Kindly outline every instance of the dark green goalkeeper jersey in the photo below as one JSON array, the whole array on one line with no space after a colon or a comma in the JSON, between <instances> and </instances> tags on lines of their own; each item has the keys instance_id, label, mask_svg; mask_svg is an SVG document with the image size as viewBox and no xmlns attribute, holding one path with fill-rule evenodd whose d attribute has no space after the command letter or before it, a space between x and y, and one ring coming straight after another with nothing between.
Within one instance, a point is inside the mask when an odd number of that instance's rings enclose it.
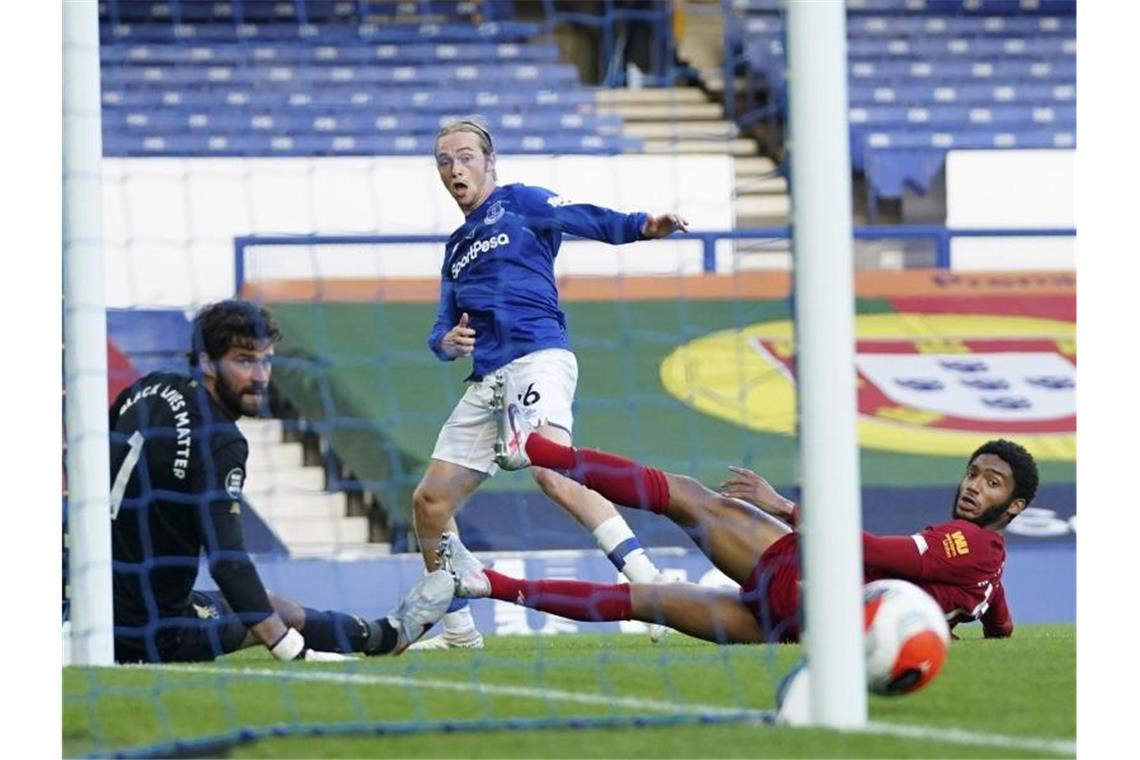
<instances>
[{"instance_id":1,"label":"dark green goalkeeper jersey","mask_svg":"<svg viewBox=\"0 0 1140 760\"><path fill-rule=\"evenodd\" d=\"M162 647L177 645L178 627L157 624L184 616L204 551L211 573L228 604L250 626L273 613L266 592L244 548L240 518L248 444L234 422L197 381L177 373L151 373L120 393L110 408L110 458L115 638L144 636Z\"/></svg>"}]
</instances>

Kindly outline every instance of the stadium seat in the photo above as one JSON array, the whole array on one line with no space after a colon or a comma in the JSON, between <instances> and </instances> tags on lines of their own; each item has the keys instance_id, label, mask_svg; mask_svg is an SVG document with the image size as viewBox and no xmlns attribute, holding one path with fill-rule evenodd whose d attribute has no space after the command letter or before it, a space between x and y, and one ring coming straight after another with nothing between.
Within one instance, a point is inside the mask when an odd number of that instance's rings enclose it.
<instances>
[{"instance_id":1,"label":"stadium seat","mask_svg":"<svg viewBox=\"0 0 1140 760\"><path fill-rule=\"evenodd\" d=\"M328 2L324 0L252 0L190 3L155 0L101 0L100 24L105 154L114 155L203 155L402 154L427 150L444 117L479 111L504 135L499 150L592 152L607 153L640 149L641 140L623 140L620 117L595 113L594 92L578 87L578 68L561 63L557 44L529 42L544 29L539 23L500 18L510 3L434 0Z\"/></svg>"},{"instance_id":2,"label":"stadium seat","mask_svg":"<svg viewBox=\"0 0 1140 760\"><path fill-rule=\"evenodd\" d=\"M897 199L904 184L923 191L938 171L947 147L1071 147L1075 141L1075 0L847 0L850 139L853 169L865 172L874 194ZM729 21L727 49L747 66L756 83L769 91L769 104L786 104L784 23L779 4L768 0L733 0L734 17Z\"/></svg>"},{"instance_id":3,"label":"stadium seat","mask_svg":"<svg viewBox=\"0 0 1140 760\"><path fill-rule=\"evenodd\" d=\"M1075 144L1075 132L1071 130L1039 130L1002 132L992 131L920 131L870 132L864 137L862 150L852 153L853 166L864 171L872 185L876 198L900 198L906 185L920 192L925 192L942 167L946 151L956 149L1027 148L1072 148Z\"/></svg>"}]
</instances>

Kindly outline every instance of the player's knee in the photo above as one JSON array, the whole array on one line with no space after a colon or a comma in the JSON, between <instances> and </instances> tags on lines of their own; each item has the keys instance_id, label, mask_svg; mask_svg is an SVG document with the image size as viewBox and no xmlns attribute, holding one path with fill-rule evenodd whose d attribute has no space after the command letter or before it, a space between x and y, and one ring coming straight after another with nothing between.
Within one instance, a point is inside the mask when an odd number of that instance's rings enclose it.
<instances>
[{"instance_id":1,"label":"player's knee","mask_svg":"<svg viewBox=\"0 0 1140 760\"><path fill-rule=\"evenodd\" d=\"M421 483L415 490L413 494L413 506L414 518L417 526L434 525L445 522L453 516L454 507L447 495L432 486Z\"/></svg>"},{"instance_id":2,"label":"player's knee","mask_svg":"<svg viewBox=\"0 0 1140 760\"><path fill-rule=\"evenodd\" d=\"M561 503L561 499L568 497L574 490L581 487L573 481L551 470L540 468L532 468L531 473L534 481L546 495L557 502Z\"/></svg>"}]
</instances>

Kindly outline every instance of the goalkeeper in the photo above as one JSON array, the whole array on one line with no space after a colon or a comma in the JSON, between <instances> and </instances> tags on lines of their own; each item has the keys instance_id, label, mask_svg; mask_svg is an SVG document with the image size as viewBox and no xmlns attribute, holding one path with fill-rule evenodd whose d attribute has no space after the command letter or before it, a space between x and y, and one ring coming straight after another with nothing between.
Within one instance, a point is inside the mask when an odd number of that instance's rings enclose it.
<instances>
[{"instance_id":1,"label":"goalkeeper","mask_svg":"<svg viewBox=\"0 0 1140 760\"><path fill-rule=\"evenodd\" d=\"M761 476L743 468L732 468L736 475L714 492L691 478L667 473L606 452L568 447L534 433L521 407L511 402L503 415L503 451L498 461L506 470L538 465L562 471L621 505L661 513L686 530L714 565L741 586L739 592L687 583L645 584L600 584L575 581L515 579L487 569L450 533L441 540L442 564L456 576L456 596L496 598L582 621L637 620L662 623L693 636L720 643L753 643L798 640L801 635L799 554L795 504L777 493ZM1013 626L1002 583L1006 551L1002 529L1033 501L1039 478L1034 458L1020 445L1003 439L983 443L970 457L955 494L949 520L905 537L862 533L864 580L895 578L913 582L931 595L944 611L950 626L980 619L986 638L1011 636Z\"/></svg>"},{"instance_id":2,"label":"goalkeeper","mask_svg":"<svg viewBox=\"0 0 1140 760\"><path fill-rule=\"evenodd\" d=\"M110 409L112 547L115 659L120 662L202 661L261 643L280 660L346 660L342 653L399 654L441 617L452 600L452 579L444 572L425 575L390 615L371 621L338 612L312 610L267 592L244 547L240 517L248 444L234 422L243 415L255 415L265 408L274 347L281 333L266 309L245 301L227 300L203 308L194 318L189 360L191 375L159 372L146 375L117 396ZM193 590L203 549L220 594Z\"/></svg>"}]
</instances>

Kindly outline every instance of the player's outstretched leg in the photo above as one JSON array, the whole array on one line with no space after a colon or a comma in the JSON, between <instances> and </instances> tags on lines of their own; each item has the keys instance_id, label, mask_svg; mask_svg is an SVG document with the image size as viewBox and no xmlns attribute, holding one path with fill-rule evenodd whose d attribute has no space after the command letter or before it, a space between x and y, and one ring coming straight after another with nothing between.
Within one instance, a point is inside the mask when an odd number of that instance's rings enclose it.
<instances>
[{"instance_id":1,"label":"player's outstretched leg","mask_svg":"<svg viewBox=\"0 0 1140 760\"><path fill-rule=\"evenodd\" d=\"M454 583L449 572L441 569L427 574L416 583L396 608L387 617L388 622L398 633L397 644L390 654L397 655L401 653L417 640L438 621L442 618L452 601L454 593Z\"/></svg>"},{"instance_id":2,"label":"player's outstretched leg","mask_svg":"<svg viewBox=\"0 0 1140 760\"><path fill-rule=\"evenodd\" d=\"M605 584L571 580L542 579L538 580L518 579L488 569L466 549L454 534L444 534L441 541L440 564L453 575L456 596L474 598L492 598L584 622L639 620L645 622L661 621L670 627L699 638L718 643L758 643L765 640L764 633L749 608L743 604L735 591L706 587L691 583L633 584Z\"/></svg>"},{"instance_id":3,"label":"player's outstretched leg","mask_svg":"<svg viewBox=\"0 0 1140 760\"><path fill-rule=\"evenodd\" d=\"M669 473L605 451L577 448L557 442L535 432L524 414L504 416L507 438L506 454L512 464L528 461L531 466L558 470L617 504L664 515L685 530L716 567L738 583L745 583L764 550L790 531L790 527L754 506L740 500L722 496L689 477Z\"/></svg>"}]
</instances>

